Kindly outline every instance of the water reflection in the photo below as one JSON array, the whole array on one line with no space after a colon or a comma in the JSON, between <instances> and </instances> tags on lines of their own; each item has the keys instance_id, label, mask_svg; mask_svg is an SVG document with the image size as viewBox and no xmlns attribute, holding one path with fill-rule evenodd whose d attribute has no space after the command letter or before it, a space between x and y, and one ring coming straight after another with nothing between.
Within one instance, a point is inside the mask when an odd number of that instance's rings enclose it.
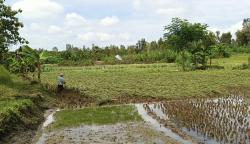
<instances>
[{"instance_id":1,"label":"water reflection","mask_svg":"<svg viewBox=\"0 0 250 144\"><path fill-rule=\"evenodd\" d=\"M178 101L171 101L162 103L148 104L143 104L144 110L152 117L164 126L169 128L183 137L191 137L199 142L208 143L235 143L250 144L250 106L246 99L242 99L244 97L231 95L226 98L210 99L211 100L203 99L196 100Z\"/></svg>"}]
</instances>

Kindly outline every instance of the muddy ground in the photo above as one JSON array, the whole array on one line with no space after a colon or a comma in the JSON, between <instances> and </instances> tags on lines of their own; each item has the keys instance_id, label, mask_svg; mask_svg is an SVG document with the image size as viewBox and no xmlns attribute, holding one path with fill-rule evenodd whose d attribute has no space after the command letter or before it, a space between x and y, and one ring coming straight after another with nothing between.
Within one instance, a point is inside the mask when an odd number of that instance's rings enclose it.
<instances>
[{"instance_id":1,"label":"muddy ground","mask_svg":"<svg viewBox=\"0 0 250 144\"><path fill-rule=\"evenodd\" d=\"M96 143L115 144L136 143L141 144L139 143L151 144L155 143L159 144L163 144L167 143L169 144L173 144L178 143L169 137L168 137L163 133L156 131L146 124L147 123L141 122L132 122L128 123L120 123L112 125L91 126L87 125L83 125L79 127L73 128L67 128L48 133L40 140L46 140L38 142L38 144L42 144L43 142L46 144L53 144L57 143L64 144L83 144Z\"/></svg>"}]
</instances>

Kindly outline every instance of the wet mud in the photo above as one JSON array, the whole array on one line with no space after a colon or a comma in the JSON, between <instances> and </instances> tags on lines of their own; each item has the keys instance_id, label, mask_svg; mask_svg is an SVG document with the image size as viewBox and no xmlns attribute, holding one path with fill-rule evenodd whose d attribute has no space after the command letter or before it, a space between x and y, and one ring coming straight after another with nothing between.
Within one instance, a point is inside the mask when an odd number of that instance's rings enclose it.
<instances>
[{"instance_id":1,"label":"wet mud","mask_svg":"<svg viewBox=\"0 0 250 144\"><path fill-rule=\"evenodd\" d=\"M121 123L113 125L106 125L98 126L92 125L94 126L85 125L75 128L68 128L61 130L59 130L52 132L43 135L43 141L38 142L38 144L43 144L41 143L49 144L53 144L57 143L64 144L82 144L97 143L114 144L121 143L119 144L132 143L140 143L153 144L151 143L163 144L168 143L170 144L179 143L166 136L162 133L155 130L146 124L142 122L132 122L130 123Z\"/></svg>"}]
</instances>

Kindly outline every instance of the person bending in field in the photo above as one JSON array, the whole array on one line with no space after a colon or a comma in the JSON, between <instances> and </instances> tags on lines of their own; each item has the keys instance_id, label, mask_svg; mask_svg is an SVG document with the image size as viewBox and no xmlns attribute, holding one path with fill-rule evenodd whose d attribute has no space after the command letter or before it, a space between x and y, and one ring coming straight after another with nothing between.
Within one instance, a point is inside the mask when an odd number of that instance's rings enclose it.
<instances>
[{"instance_id":1,"label":"person bending in field","mask_svg":"<svg viewBox=\"0 0 250 144\"><path fill-rule=\"evenodd\" d=\"M65 81L64 78L64 74L60 74L57 79L58 84L57 89L57 94L61 94L64 88Z\"/></svg>"}]
</instances>

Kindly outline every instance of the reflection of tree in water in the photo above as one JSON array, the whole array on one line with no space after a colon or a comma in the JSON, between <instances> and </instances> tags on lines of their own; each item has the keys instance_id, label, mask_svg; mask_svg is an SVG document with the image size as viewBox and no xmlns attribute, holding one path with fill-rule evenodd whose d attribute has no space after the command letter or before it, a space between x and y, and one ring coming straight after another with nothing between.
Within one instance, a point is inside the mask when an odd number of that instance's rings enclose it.
<instances>
[{"instance_id":1,"label":"reflection of tree in water","mask_svg":"<svg viewBox=\"0 0 250 144\"><path fill-rule=\"evenodd\" d=\"M160 104L145 104L144 107L149 114L166 126L171 122L178 128L184 130L184 128L188 130L187 133L192 132L197 135L202 135L203 140L213 139L220 143L250 143L250 106L243 101L245 100L241 97L234 96L230 96L227 98L222 98L210 100L206 100L202 99L200 100L178 101L173 101L167 102Z\"/></svg>"}]
</instances>

